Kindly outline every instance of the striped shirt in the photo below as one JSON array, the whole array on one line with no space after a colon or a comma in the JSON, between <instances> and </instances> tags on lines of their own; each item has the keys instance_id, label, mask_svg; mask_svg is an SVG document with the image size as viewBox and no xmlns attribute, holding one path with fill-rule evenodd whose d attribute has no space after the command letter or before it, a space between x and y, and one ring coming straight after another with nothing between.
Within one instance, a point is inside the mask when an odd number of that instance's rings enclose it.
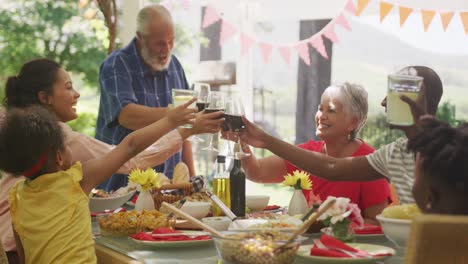
<instances>
[{"instance_id":1,"label":"striped shirt","mask_svg":"<svg viewBox=\"0 0 468 264\"><path fill-rule=\"evenodd\" d=\"M412 193L412 188L414 181L415 159L414 153L407 151L407 147L408 139L404 138L400 138L395 141L377 150L373 153L366 156L367 159L370 164L375 170L389 179L394 185L397 193L402 204L411 203L415 203Z\"/></svg>"},{"instance_id":2,"label":"striped shirt","mask_svg":"<svg viewBox=\"0 0 468 264\"><path fill-rule=\"evenodd\" d=\"M136 39L134 38L125 48L112 52L101 65L99 74L101 92L99 110L95 137L100 140L110 144L118 144L132 131L122 126L118 123L118 115L125 106L129 104L135 104L144 105L150 107L166 107L173 102L171 92L172 88L185 89L189 88L184 71L180 63L173 54L168 69L157 72L152 71L143 61L138 54L136 47ZM162 172L171 179L174 167L180 160L180 151L173 156L166 160L165 164L155 167L157 171Z\"/></svg>"}]
</instances>

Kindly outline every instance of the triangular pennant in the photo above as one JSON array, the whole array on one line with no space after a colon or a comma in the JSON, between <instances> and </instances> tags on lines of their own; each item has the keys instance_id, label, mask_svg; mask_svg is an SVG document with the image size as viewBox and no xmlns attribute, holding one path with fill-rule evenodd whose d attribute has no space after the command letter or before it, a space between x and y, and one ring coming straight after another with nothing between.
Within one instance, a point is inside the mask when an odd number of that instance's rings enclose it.
<instances>
[{"instance_id":1,"label":"triangular pennant","mask_svg":"<svg viewBox=\"0 0 468 264\"><path fill-rule=\"evenodd\" d=\"M271 55L272 49L272 45L267 43L262 42L262 43L259 44L263 60L266 65L269 61Z\"/></svg>"},{"instance_id":2,"label":"triangular pennant","mask_svg":"<svg viewBox=\"0 0 468 264\"><path fill-rule=\"evenodd\" d=\"M330 41L334 43L338 43L339 41L338 37L337 36L335 31L334 26L333 24L329 24L324 30L323 35L329 39Z\"/></svg>"},{"instance_id":3,"label":"triangular pennant","mask_svg":"<svg viewBox=\"0 0 468 264\"><path fill-rule=\"evenodd\" d=\"M281 56L287 64L291 64L290 63L291 47L289 46L281 46L277 48Z\"/></svg>"},{"instance_id":4,"label":"triangular pennant","mask_svg":"<svg viewBox=\"0 0 468 264\"><path fill-rule=\"evenodd\" d=\"M328 59L328 55L325 48L321 34L318 34L309 39L311 40L308 42L316 49L318 53L322 55L325 59Z\"/></svg>"},{"instance_id":5,"label":"triangular pennant","mask_svg":"<svg viewBox=\"0 0 468 264\"><path fill-rule=\"evenodd\" d=\"M295 48L298 53L299 57L303 60L305 64L310 66L310 59L309 50L307 42L302 41L300 42L295 47Z\"/></svg>"},{"instance_id":6,"label":"triangular pennant","mask_svg":"<svg viewBox=\"0 0 468 264\"><path fill-rule=\"evenodd\" d=\"M349 31L351 31L351 28L348 22L342 12L338 17L336 17L334 21L335 23L340 25L345 28Z\"/></svg>"},{"instance_id":7,"label":"triangular pennant","mask_svg":"<svg viewBox=\"0 0 468 264\"><path fill-rule=\"evenodd\" d=\"M400 28L404 24L409 16L413 11L413 9L407 7L401 6L399 7L400 23Z\"/></svg>"},{"instance_id":8,"label":"triangular pennant","mask_svg":"<svg viewBox=\"0 0 468 264\"><path fill-rule=\"evenodd\" d=\"M430 24L433 19L434 15L435 15L435 11L431 10L421 10L421 13L424 26L424 31L427 31Z\"/></svg>"},{"instance_id":9,"label":"triangular pennant","mask_svg":"<svg viewBox=\"0 0 468 264\"><path fill-rule=\"evenodd\" d=\"M466 34L468 34L468 12L460 12L460 18L464 27L465 33Z\"/></svg>"},{"instance_id":10,"label":"triangular pennant","mask_svg":"<svg viewBox=\"0 0 468 264\"><path fill-rule=\"evenodd\" d=\"M189 10L190 6L190 0L181 0L181 4L184 10L187 11Z\"/></svg>"},{"instance_id":11,"label":"triangular pennant","mask_svg":"<svg viewBox=\"0 0 468 264\"><path fill-rule=\"evenodd\" d=\"M245 33L241 33L240 39L241 49L241 56L245 56L254 43L254 39L246 34Z\"/></svg>"},{"instance_id":12,"label":"triangular pennant","mask_svg":"<svg viewBox=\"0 0 468 264\"><path fill-rule=\"evenodd\" d=\"M356 15L359 16L360 16L362 12L368 4L369 4L370 0L358 0L357 5L357 10Z\"/></svg>"},{"instance_id":13,"label":"triangular pennant","mask_svg":"<svg viewBox=\"0 0 468 264\"><path fill-rule=\"evenodd\" d=\"M222 21L220 34L220 38L219 42L221 46L225 43L225 41L232 37L232 36L236 34L237 30L229 23L223 20Z\"/></svg>"},{"instance_id":14,"label":"triangular pennant","mask_svg":"<svg viewBox=\"0 0 468 264\"><path fill-rule=\"evenodd\" d=\"M205 9L205 12L202 23L202 28L205 28L209 26L217 21L221 18L217 11L212 7L208 5Z\"/></svg>"},{"instance_id":15,"label":"triangular pennant","mask_svg":"<svg viewBox=\"0 0 468 264\"><path fill-rule=\"evenodd\" d=\"M441 18L442 24L445 32L452 19L454 15L454 12L439 12L439 14Z\"/></svg>"},{"instance_id":16,"label":"triangular pennant","mask_svg":"<svg viewBox=\"0 0 468 264\"><path fill-rule=\"evenodd\" d=\"M385 18L393 8L394 5L393 4L382 1L380 3L380 22L382 23Z\"/></svg>"},{"instance_id":17,"label":"triangular pennant","mask_svg":"<svg viewBox=\"0 0 468 264\"><path fill-rule=\"evenodd\" d=\"M354 4L353 0L349 0L346 5L345 8L346 11L353 15L356 15L357 14L357 10L355 5Z\"/></svg>"}]
</instances>

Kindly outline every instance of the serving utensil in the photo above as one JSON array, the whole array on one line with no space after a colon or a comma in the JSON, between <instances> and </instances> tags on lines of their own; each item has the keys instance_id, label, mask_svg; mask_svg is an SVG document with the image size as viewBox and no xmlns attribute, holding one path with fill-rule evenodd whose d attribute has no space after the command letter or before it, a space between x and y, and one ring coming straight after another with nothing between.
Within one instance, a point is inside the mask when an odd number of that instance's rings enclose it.
<instances>
[{"instance_id":1,"label":"serving utensil","mask_svg":"<svg viewBox=\"0 0 468 264\"><path fill-rule=\"evenodd\" d=\"M219 232L210 226L209 226L195 218L186 213L170 204L165 202L164 201L161 205L170 211L183 218L187 220L193 224L201 228L214 235L219 237L224 238L224 235Z\"/></svg>"}]
</instances>

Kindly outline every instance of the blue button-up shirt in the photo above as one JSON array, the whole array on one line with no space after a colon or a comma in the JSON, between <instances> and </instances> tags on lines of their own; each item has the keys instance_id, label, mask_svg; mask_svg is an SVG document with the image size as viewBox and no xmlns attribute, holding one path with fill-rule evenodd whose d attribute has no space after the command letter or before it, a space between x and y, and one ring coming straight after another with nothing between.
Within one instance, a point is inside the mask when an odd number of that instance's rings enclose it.
<instances>
[{"instance_id":1,"label":"blue button-up shirt","mask_svg":"<svg viewBox=\"0 0 468 264\"><path fill-rule=\"evenodd\" d=\"M152 71L143 61L137 52L135 37L125 48L113 52L102 64L100 68L100 81L101 93L98 117L96 131L96 138L110 144L119 144L132 130L122 127L118 122L118 115L125 106L132 103L153 107L167 107L172 101L171 91L173 88L182 89L189 89L184 71L180 63L176 57L172 55L171 61L167 69L159 72ZM154 168L158 171L163 172L171 179L174 167L180 160L180 152L169 158L163 165Z\"/></svg>"}]
</instances>

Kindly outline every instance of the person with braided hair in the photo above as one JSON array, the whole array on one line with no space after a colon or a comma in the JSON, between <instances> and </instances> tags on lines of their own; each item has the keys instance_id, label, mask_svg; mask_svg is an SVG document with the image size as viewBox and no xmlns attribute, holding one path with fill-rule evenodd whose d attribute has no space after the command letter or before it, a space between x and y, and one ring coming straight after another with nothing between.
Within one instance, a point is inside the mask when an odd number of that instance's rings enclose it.
<instances>
[{"instance_id":1,"label":"person with braided hair","mask_svg":"<svg viewBox=\"0 0 468 264\"><path fill-rule=\"evenodd\" d=\"M468 124L466 123L454 128L446 123L429 116L430 117L423 117L420 121L422 130L418 136L409 140L408 149L416 154L415 180L412 190L416 203L421 210L426 213L464 215L468 215L468 205L466 202L468 199Z\"/></svg>"}]
</instances>

